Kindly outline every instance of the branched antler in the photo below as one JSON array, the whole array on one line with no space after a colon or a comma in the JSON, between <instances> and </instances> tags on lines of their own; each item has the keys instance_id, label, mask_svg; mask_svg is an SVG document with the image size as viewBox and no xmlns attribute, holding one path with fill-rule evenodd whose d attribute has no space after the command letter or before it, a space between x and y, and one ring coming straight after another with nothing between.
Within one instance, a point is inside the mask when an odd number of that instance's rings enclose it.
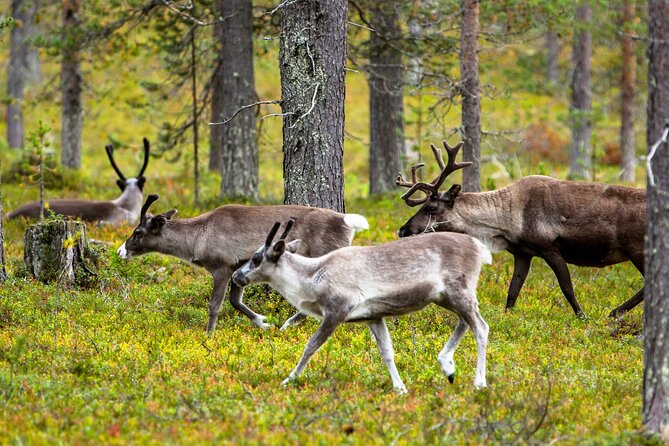
<instances>
[{"instance_id":1,"label":"branched antler","mask_svg":"<svg viewBox=\"0 0 669 446\"><path fill-rule=\"evenodd\" d=\"M420 182L416 181L416 171L425 165L422 163L412 166L411 171L411 182L404 180L401 173L397 176L396 185L403 187L407 187L410 189L400 197L410 206L415 206L426 202L430 196L437 195L440 187L448 176L455 171L471 165L472 162L456 163L457 153L464 144L462 141L451 148L446 141L442 142L447 153L448 159L447 163L444 162L441 152L436 146L432 144L431 148L438 164L441 170L440 174L430 183ZM425 197L416 199L410 197L420 190L426 193Z\"/></svg>"}]
</instances>

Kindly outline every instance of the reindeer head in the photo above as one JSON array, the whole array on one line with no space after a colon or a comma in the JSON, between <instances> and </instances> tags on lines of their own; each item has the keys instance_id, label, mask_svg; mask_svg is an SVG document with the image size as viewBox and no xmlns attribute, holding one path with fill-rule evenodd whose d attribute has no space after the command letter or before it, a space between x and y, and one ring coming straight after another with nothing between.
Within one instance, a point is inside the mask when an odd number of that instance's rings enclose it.
<instances>
[{"instance_id":1,"label":"reindeer head","mask_svg":"<svg viewBox=\"0 0 669 446\"><path fill-rule=\"evenodd\" d=\"M408 187L409 189L401 198L410 206L423 205L398 231L400 238L428 231L450 231L455 229L450 225L452 210L456 199L461 189L460 185L453 185L448 191L440 193L439 189L448 175L455 171L473 164L471 162L455 163L457 153L464 143L460 142L451 148L444 140L443 144L448 156L448 163L444 163L440 150L435 145L430 145L441 170L440 175L430 183L416 181L416 171L425 165L421 164L414 165L411 170L412 182L405 181L400 173L396 181L397 186ZM419 191L424 192L425 196L417 199L410 197Z\"/></svg>"},{"instance_id":2,"label":"reindeer head","mask_svg":"<svg viewBox=\"0 0 669 446\"><path fill-rule=\"evenodd\" d=\"M144 150L144 162L137 176L133 178L126 178L122 173L116 164L113 155L114 150L111 144L105 145L106 152L112 166L119 178L117 184L121 191L125 191L127 187L131 187L134 186L138 188L141 193L146 180L143 175L149 162L149 158L150 144L147 138L143 138Z\"/></svg>"},{"instance_id":3,"label":"reindeer head","mask_svg":"<svg viewBox=\"0 0 669 446\"><path fill-rule=\"evenodd\" d=\"M236 270L232 276L232 279L235 284L242 287L252 283L265 282L269 281L272 272L277 266L278 261L286 251L293 253L299 248L300 242L299 238L287 244L285 240L295 221L291 218L288 222L284 231L278 241L272 244L274 238L280 226L280 222L276 222L268 234L265 244L256 251L249 261Z\"/></svg>"},{"instance_id":4,"label":"reindeer head","mask_svg":"<svg viewBox=\"0 0 669 446\"><path fill-rule=\"evenodd\" d=\"M177 210L173 209L164 213L155 216L147 213L148 208L160 197L155 194L150 194L141 209L140 222L129 239L119 248L117 252L121 258L127 259L151 252L160 251L163 245L162 241L161 232L165 224L176 214Z\"/></svg>"}]
</instances>

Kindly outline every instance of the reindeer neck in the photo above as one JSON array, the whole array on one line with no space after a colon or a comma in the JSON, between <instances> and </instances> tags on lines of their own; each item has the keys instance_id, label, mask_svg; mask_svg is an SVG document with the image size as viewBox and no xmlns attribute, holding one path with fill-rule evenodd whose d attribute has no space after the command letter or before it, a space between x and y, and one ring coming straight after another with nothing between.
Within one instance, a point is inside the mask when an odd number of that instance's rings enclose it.
<instances>
[{"instance_id":1,"label":"reindeer neck","mask_svg":"<svg viewBox=\"0 0 669 446\"><path fill-rule=\"evenodd\" d=\"M177 257L190 262L193 260L197 238L199 234L199 229L188 223L188 219L182 220L171 220L166 222L160 234L161 244L159 252Z\"/></svg>"},{"instance_id":2,"label":"reindeer neck","mask_svg":"<svg viewBox=\"0 0 669 446\"><path fill-rule=\"evenodd\" d=\"M132 222L139 216L143 200L143 195L136 183L129 183L120 196L112 202L132 215Z\"/></svg>"},{"instance_id":3,"label":"reindeer neck","mask_svg":"<svg viewBox=\"0 0 669 446\"><path fill-rule=\"evenodd\" d=\"M279 267L280 271L274 278L273 286L294 305L296 305L289 296L300 296L306 293L310 294L309 290L313 285L313 276L320 268L321 263L319 259L310 258L286 252L284 253L279 261Z\"/></svg>"},{"instance_id":4,"label":"reindeer neck","mask_svg":"<svg viewBox=\"0 0 669 446\"><path fill-rule=\"evenodd\" d=\"M506 230L508 225L514 225L515 218L512 207L512 196L506 188L488 192L472 193L461 193L455 201L454 211L460 218L465 225L471 227L480 227L492 230Z\"/></svg>"}]
</instances>

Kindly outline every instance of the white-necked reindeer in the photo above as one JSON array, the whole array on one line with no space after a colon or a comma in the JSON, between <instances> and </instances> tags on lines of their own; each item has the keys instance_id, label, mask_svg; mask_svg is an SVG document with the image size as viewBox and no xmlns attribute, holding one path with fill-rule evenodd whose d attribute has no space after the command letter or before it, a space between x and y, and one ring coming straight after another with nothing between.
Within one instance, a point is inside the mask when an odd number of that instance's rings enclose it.
<instances>
[{"instance_id":1,"label":"white-necked reindeer","mask_svg":"<svg viewBox=\"0 0 669 446\"><path fill-rule=\"evenodd\" d=\"M240 288L252 283L267 282L301 312L322 319L321 325L309 340L298 364L283 384L290 382L300 375L311 357L343 322L365 322L374 336L383 360L389 371L394 388L400 393L405 393L406 389L395 366L393 348L384 317L401 315L422 309L431 302L457 313L459 319L454 331L438 356L441 369L452 383L455 370L453 354L469 325L477 341L478 357L474 383L476 387L486 387L486 353L488 326L479 312L476 294L476 287L482 263L491 263L491 253L481 242L467 235L452 233L431 233L370 247L355 246L342 248L317 258L309 258L296 254L300 244L299 238L287 244L285 240L293 224L290 220L277 243L272 242L280 226L277 221L268 235L264 245L242 266L233 274L233 280Z\"/></svg>"},{"instance_id":2,"label":"white-necked reindeer","mask_svg":"<svg viewBox=\"0 0 669 446\"><path fill-rule=\"evenodd\" d=\"M71 199L63 199L47 200L49 210L55 213L91 222L99 222L109 224L135 223L139 216L143 200L143 189L145 182L144 173L149 161L150 142L144 137L144 162L137 176L126 179L114 161L112 145L107 145L105 149L112 166L119 177L117 184L122 193L117 199L109 201L98 201ZM38 218L40 213L40 202L34 201L21 206L6 215L8 219L19 217Z\"/></svg>"},{"instance_id":3,"label":"white-necked reindeer","mask_svg":"<svg viewBox=\"0 0 669 446\"><path fill-rule=\"evenodd\" d=\"M153 252L172 255L204 268L212 275L214 286L209 305L209 318L206 333L213 334L231 274L236 268L248 260L265 238L267 229L277 219L296 220L294 235L304 239L299 253L309 256L319 256L338 248L350 245L355 232L368 229L368 222L363 216L356 214L342 214L329 209L292 205L256 206L226 205L195 217L184 219L173 219L176 209L156 215L147 212L152 203L158 199L158 195L150 194L141 210L140 222L129 239L118 249L119 256L125 259ZM243 288L232 283L230 287L230 301L233 307L247 316L257 326L264 329L271 327L265 321L265 317L253 311L242 302ZM284 324L283 329L304 319L304 314L297 313Z\"/></svg>"}]
</instances>

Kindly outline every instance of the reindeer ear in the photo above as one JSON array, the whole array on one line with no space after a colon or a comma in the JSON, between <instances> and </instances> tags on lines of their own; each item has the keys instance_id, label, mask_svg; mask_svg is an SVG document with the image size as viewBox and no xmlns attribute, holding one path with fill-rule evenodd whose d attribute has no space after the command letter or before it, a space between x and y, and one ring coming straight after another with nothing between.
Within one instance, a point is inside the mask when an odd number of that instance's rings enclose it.
<instances>
[{"instance_id":1,"label":"reindeer ear","mask_svg":"<svg viewBox=\"0 0 669 446\"><path fill-rule=\"evenodd\" d=\"M171 219L177 212L176 208L171 210L164 213L160 214L161 216L165 217L166 220L171 220Z\"/></svg>"},{"instance_id":2,"label":"reindeer ear","mask_svg":"<svg viewBox=\"0 0 669 446\"><path fill-rule=\"evenodd\" d=\"M287 244L286 245L286 250L291 253L296 253L299 248L301 243L301 239L296 239Z\"/></svg>"},{"instance_id":3,"label":"reindeer ear","mask_svg":"<svg viewBox=\"0 0 669 446\"><path fill-rule=\"evenodd\" d=\"M268 253L268 257L270 261L276 263L281 256L286 250L286 244L284 240L279 240L271 248Z\"/></svg>"},{"instance_id":4,"label":"reindeer ear","mask_svg":"<svg viewBox=\"0 0 669 446\"><path fill-rule=\"evenodd\" d=\"M447 191L442 194L440 198L443 201L451 208L453 207L456 198L459 194L461 190L461 185L455 184Z\"/></svg>"},{"instance_id":5,"label":"reindeer ear","mask_svg":"<svg viewBox=\"0 0 669 446\"><path fill-rule=\"evenodd\" d=\"M159 235L163 227L168 220L165 216L165 214L161 214L159 215L153 216L148 219L147 227L149 232L155 235Z\"/></svg>"}]
</instances>

